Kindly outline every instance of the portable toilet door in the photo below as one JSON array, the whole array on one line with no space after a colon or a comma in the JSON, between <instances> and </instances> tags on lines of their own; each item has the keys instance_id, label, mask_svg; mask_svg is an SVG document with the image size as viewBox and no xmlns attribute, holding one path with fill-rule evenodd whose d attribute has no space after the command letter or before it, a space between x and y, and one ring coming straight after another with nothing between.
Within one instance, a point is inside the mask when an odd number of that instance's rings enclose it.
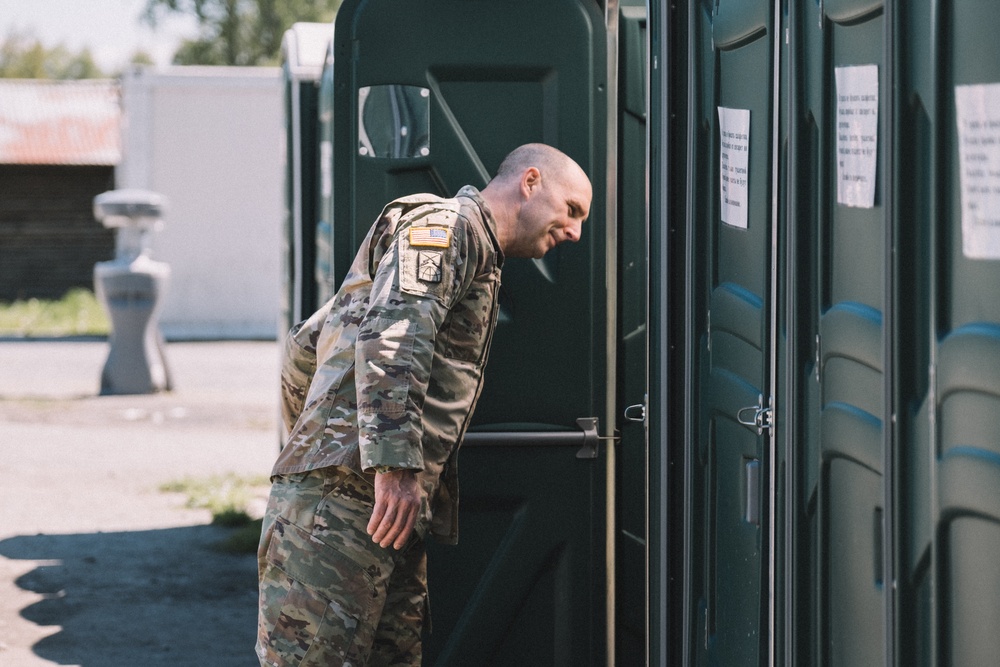
<instances>
[{"instance_id":1,"label":"portable toilet door","mask_svg":"<svg viewBox=\"0 0 1000 667\"><path fill-rule=\"evenodd\" d=\"M777 340L775 291L778 258L774 246L778 211L776 193L777 44L774 4L768 0L719 0L714 3L691 3L688 32L691 79L688 126L687 223L686 347L688 358L683 388L692 394L684 441L686 449L685 510L685 664L766 665L774 649L773 612L774 504L771 489L776 474L772 417Z\"/></svg>"},{"instance_id":2,"label":"portable toilet door","mask_svg":"<svg viewBox=\"0 0 1000 667\"><path fill-rule=\"evenodd\" d=\"M787 450L792 473L789 486L793 564L800 577L791 581L796 593L788 615L799 623L792 631L797 660L821 664L884 664L886 638L885 533L887 478L886 323L890 315L886 290L887 224L885 171L888 152L885 140L889 76L885 64L885 14L880 2L851 2L805 3L792 9L789 20L793 131L788 160L791 186L788 243L795 251L788 294L792 316L791 368L785 400Z\"/></svg>"},{"instance_id":3,"label":"portable toilet door","mask_svg":"<svg viewBox=\"0 0 1000 667\"><path fill-rule=\"evenodd\" d=\"M887 18L892 44L895 98L891 139L894 159L890 217L895 247L892 279L895 316L892 329L895 464L898 483L893 499L890 551L895 557L894 642L898 665L985 665L995 663L1000 652L1000 573L995 556L1000 548L1000 212L1000 57L994 44L1000 5L988 2L941 3L921 0L908 3L887 3Z\"/></svg>"},{"instance_id":4,"label":"portable toilet door","mask_svg":"<svg viewBox=\"0 0 1000 667\"><path fill-rule=\"evenodd\" d=\"M335 247L353 252L384 205L393 198L422 191L452 197L464 184L484 187L506 153L526 142L548 142L574 158L591 178L595 195L580 243L559 246L540 260L506 259L499 317L475 419L460 452L462 493L459 544L455 547L429 545L429 576L434 632L424 641L426 665L596 665L605 663L604 493L606 460L598 454L606 406L605 190L607 114L605 19L596 0L512 0L505 2L349 0L339 8L334 39L333 229Z\"/></svg>"}]
</instances>

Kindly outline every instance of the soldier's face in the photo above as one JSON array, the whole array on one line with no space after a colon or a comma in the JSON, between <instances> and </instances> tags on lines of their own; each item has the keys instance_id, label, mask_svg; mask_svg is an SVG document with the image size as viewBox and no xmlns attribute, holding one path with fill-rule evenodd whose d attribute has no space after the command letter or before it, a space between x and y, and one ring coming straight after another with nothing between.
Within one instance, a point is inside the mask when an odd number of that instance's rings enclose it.
<instances>
[{"instance_id":1,"label":"soldier's face","mask_svg":"<svg viewBox=\"0 0 1000 667\"><path fill-rule=\"evenodd\" d=\"M592 196L590 183L582 172L574 173L558 178L551 175L547 178L542 176L529 187L529 192L520 212L517 237L512 247L504 249L507 256L540 258L557 245L565 241L576 242L580 239L582 224L588 215Z\"/></svg>"}]
</instances>

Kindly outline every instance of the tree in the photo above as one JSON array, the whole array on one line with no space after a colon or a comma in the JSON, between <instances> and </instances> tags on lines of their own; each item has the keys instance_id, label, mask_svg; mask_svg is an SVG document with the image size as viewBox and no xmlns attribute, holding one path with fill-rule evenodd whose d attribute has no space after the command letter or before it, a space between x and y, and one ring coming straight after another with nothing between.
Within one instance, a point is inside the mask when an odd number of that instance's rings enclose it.
<instances>
[{"instance_id":1,"label":"tree","mask_svg":"<svg viewBox=\"0 0 1000 667\"><path fill-rule=\"evenodd\" d=\"M140 49L134 52L129 61L129 65L136 66L155 66L155 59L146 51Z\"/></svg>"},{"instance_id":2,"label":"tree","mask_svg":"<svg viewBox=\"0 0 1000 667\"><path fill-rule=\"evenodd\" d=\"M63 79L77 79L102 78L107 76L94 61L90 50L86 48L74 53L61 44L52 48L45 47L38 39L27 34L11 32L0 45L0 78Z\"/></svg>"},{"instance_id":3,"label":"tree","mask_svg":"<svg viewBox=\"0 0 1000 667\"><path fill-rule=\"evenodd\" d=\"M147 0L144 20L154 27L163 12L176 12L195 16L200 26L199 38L183 42L173 59L175 65L234 65L241 66L274 65L279 63L281 42L285 31L295 22L327 22L332 20L341 0Z\"/></svg>"}]
</instances>

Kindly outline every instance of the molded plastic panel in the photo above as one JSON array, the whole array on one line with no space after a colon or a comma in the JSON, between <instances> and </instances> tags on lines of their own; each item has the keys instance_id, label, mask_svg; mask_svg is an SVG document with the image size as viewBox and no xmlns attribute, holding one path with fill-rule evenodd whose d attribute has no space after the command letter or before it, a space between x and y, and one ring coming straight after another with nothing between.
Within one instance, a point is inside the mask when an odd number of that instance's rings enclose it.
<instances>
[{"instance_id":1,"label":"molded plastic panel","mask_svg":"<svg viewBox=\"0 0 1000 667\"><path fill-rule=\"evenodd\" d=\"M1000 578L995 575L997 554L1000 550L1000 520L983 520L972 516L953 521L948 530L946 541L947 578L944 585L947 595L944 611L946 626L951 630L943 651L949 665L986 665L994 663L1000 653L1000 615L996 612L1000 604ZM994 494L1000 479L993 478L985 492Z\"/></svg>"},{"instance_id":2,"label":"molded plastic panel","mask_svg":"<svg viewBox=\"0 0 1000 667\"><path fill-rule=\"evenodd\" d=\"M867 468L836 457L829 465L828 490L828 540L824 554L828 576L823 580L826 588L828 634L823 649L823 665L850 667L884 664L884 588L882 578L882 480L880 475Z\"/></svg>"},{"instance_id":3,"label":"molded plastic panel","mask_svg":"<svg viewBox=\"0 0 1000 667\"><path fill-rule=\"evenodd\" d=\"M790 221L801 240L790 290L795 288L797 340L801 341L795 374L810 385L791 419L800 419L802 439L793 450L800 480L793 526L818 521L819 543L795 537L797 568L809 568L818 587L809 593L801 589L795 597L800 609L794 623L797 655L811 655L818 665L882 664L885 653L885 588L881 586L884 549L889 543L876 516L884 516L885 328L886 241L885 188L882 173L886 152L887 73L883 65L884 19L877 2L796 2L790 29L794 130L789 169L798 195ZM850 137L851 96L871 95L871 89L837 88L837 69L877 66L878 128L874 155L874 201L838 197L838 179L850 175L841 164L848 157L838 151Z\"/></svg>"},{"instance_id":4,"label":"molded plastic panel","mask_svg":"<svg viewBox=\"0 0 1000 667\"><path fill-rule=\"evenodd\" d=\"M346 2L338 15L334 45L335 66L334 205L338 272L345 270L361 239L385 204L393 198L422 191L450 197L466 184L483 187L510 149L534 141L553 144L574 158L591 178L595 197L579 243L562 245L538 260L508 258L504 265L500 318L474 423L502 431L504 424L530 423L575 430L576 418L603 415L604 333L605 108L605 42L602 15L593 0L563 0L495 2L380 0L372 2ZM358 154L358 90L388 84L413 86L430 90L428 154L402 159L364 157ZM427 39L430 33L448 35L448 39Z\"/></svg>"},{"instance_id":5,"label":"molded plastic panel","mask_svg":"<svg viewBox=\"0 0 1000 667\"><path fill-rule=\"evenodd\" d=\"M768 398L769 314L767 307L771 272L773 57L771 2L720 1L713 16L702 10L695 15L695 28L702 36L710 27L713 39L699 38L692 67L697 91L691 122L690 231L696 249L691 269L694 288L697 368L697 462L691 494L693 606L689 613L704 614L704 625L692 639L699 664L754 664L766 654L766 550L769 463L763 446L765 439L755 428L739 424L736 415ZM749 115L749 132L742 137L725 137L729 155L743 153L733 143L747 147L746 195L735 195L746 212L747 228L721 222L722 151L720 107ZM741 413L748 420L754 410Z\"/></svg>"},{"instance_id":6,"label":"molded plastic panel","mask_svg":"<svg viewBox=\"0 0 1000 667\"><path fill-rule=\"evenodd\" d=\"M827 404L822 413L823 426L822 435L822 443L823 459L828 460L836 457L848 459L877 473L882 469L882 422L868 413L848 404ZM836 511L836 507L829 510Z\"/></svg>"},{"instance_id":7,"label":"molded plastic panel","mask_svg":"<svg viewBox=\"0 0 1000 667\"><path fill-rule=\"evenodd\" d=\"M621 260L619 272L619 305L621 337L619 341L619 404L616 414L623 415L629 406L643 405L648 391L647 370L648 245L646 227L646 11L644 6L621 7L619 30L619 186L618 190L619 224L618 244ZM645 657L647 579L646 575L647 543L646 424L622 419L619 431L621 438L618 448L617 587L617 622L616 643L617 663L624 666L643 664Z\"/></svg>"},{"instance_id":8,"label":"molded plastic panel","mask_svg":"<svg viewBox=\"0 0 1000 667\"><path fill-rule=\"evenodd\" d=\"M606 44L601 11L594 0L510 0L503 2L470 2L466 0L346 0L338 11L334 37L333 116L333 218L336 282L340 281L363 237L387 201L420 191L451 197L465 184L483 188L506 154L523 143L542 142L556 146L576 160L592 179L594 198L580 243L563 245L538 260L508 258L504 261L499 321L473 426L495 433L554 430L579 432L577 418L604 417L605 322ZM601 459L577 459L578 448L527 443L512 447L499 436L500 445L466 444L459 455L462 487L459 546L431 551L429 582L434 633L425 641L425 665L601 665L605 654L603 565L604 497ZM429 132L418 157L372 157L359 153L358 90L393 84L429 90Z\"/></svg>"},{"instance_id":9,"label":"molded plastic panel","mask_svg":"<svg viewBox=\"0 0 1000 667\"><path fill-rule=\"evenodd\" d=\"M882 321L880 312L870 307L848 302L838 304L826 312L820 319L821 387L823 404L840 403L854 406L871 415L881 415L884 400L883 396L882 355Z\"/></svg>"},{"instance_id":10,"label":"molded plastic panel","mask_svg":"<svg viewBox=\"0 0 1000 667\"><path fill-rule=\"evenodd\" d=\"M513 667L538 664L565 667L603 664L603 635L599 626L601 601L595 597L603 588L603 562L591 547L591 527L599 519L588 501L589 491L581 496L580 487L589 487L592 463L575 458L576 447L512 447L467 445L462 454L461 540L455 547L428 542L428 577L433 631L424 638L424 664L437 666L502 665Z\"/></svg>"},{"instance_id":11,"label":"molded plastic panel","mask_svg":"<svg viewBox=\"0 0 1000 667\"><path fill-rule=\"evenodd\" d=\"M997 572L997 555L1000 551L1000 454L986 454L974 447L963 450L955 449L940 462L941 540L941 588L944 598L938 611L944 634L939 638L939 655L943 658L942 663L953 665L991 665L1000 653L1000 576Z\"/></svg>"},{"instance_id":12,"label":"molded plastic panel","mask_svg":"<svg viewBox=\"0 0 1000 667\"><path fill-rule=\"evenodd\" d=\"M959 160L955 86L1000 83L1000 59L995 48L1000 5L991 2L927 3L927 35L939 37L931 44L934 65L925 77L937 76L937 98L923 101L936 115L931 118L938 137L943 138L939 155L931 157L939 195L924 224L934 229L938 257L934 279L937 313L928 326L937 344L936 388L938 509L938 561L937 664L992 664L1000 653L1000 572L996 558L1000 544L1000 259L970 259L963 254L962 166Z\"/></svg>"},{"instance_id":13,"label":"molded plastic panel","mask_svg":"<svg viewBox=\"0 0 1000 667\"><path fill-rule=\"evenodd\" d=\"M823 7L827 17L833 21L844 23L862 19L882 10L883 0L823 0Z\"/></svg>"},{"instance_id":14,"label":"molded plastic panel","mask_svg":"<svg viewBox=\"0 0 1000 667\"><path fill-rule=\"evenodd\" d=\"M766 0L750 0L741 2L732 0L724 0L718 4L713 22L713 36L716 48L723 50L742 45L741 43L758 37L765 32L770 21L771 4Z\"/></svg>"},{"instance_id":15,"label":"molded plastic panel","mask_svg":"<svg viewBox=\"0 0 1000 667\"><path fill-rule=\"evenodd\" d=\"M762 586L760 560L762 553L762 534L760 523L752 520L762 506L759 470L759 439L755 432L747 429L726 415L717 415L713 422L712 463L713 475L710 499L714 509L711 524L710 544L714 547L709 555L711 569L714 573L711 598L716 603L709 608L709 652L720 665L749 664L749 658L758 654L763 631L759 598ZM752 470L758 470L756 478Z\"/></svg>"}]
</instances>

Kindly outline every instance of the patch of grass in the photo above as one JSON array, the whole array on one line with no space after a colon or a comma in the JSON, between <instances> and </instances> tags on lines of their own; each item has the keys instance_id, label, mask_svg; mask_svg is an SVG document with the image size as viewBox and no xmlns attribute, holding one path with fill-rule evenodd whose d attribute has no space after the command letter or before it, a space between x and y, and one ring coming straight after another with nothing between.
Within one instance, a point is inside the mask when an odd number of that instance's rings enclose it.
<instances>
[{"instance_id":1,"label":"patch of grass","mask_svg":"<svg viewBox=\"0 0 1000 667\"><path fill-rule=\"evenodd\" d=\"M237 529L225 539L218 544L218 549L223 552L240 554L251 553L256 553L257 551L262 529L262 519L250 520L250 522Z\"/></svg>"},{"instance_id":2,"label":"patch of grass","mask_svg":"<svg viewBox=\"0 0 1000 667\"><path fill-rule=\"evenodd\" d=\"M75 288L70 290L59 300L48 300L32 299L9 302L0 302L0 335L23 337L93 336L107 336L110 331L110 325L105 312L92 291L84 288Z\"/></svg>"},{"instance_id":3,"label":"patch of grass","mask_svg":"<svg viewBox=\"0 0 1000 667\"><path fill-rule=\"evenodd\" d=\"M248 506L255 496L268 486L268 478L264 476L248 478L232 474L202 478L187 478L161 485L160 490L164 492L184 493L188 498L185 506L192 508L205 509L210 511L213 517L212 524L230 527L244 526L252 521L247 511Z\"/></svg>"},{"instance_id":4,"label":"patch of grass","mask_svg":"<svg viewBox=\"0 0 1000 667\"><path fill-rule=\"evenodd\" d=\"M237 528L245 526L253 520L246 511L235 509L228 509L213 515L212 524L229 528Z\"/></svg>"},{"instance_id":5,"label":"patch of grass","mask_svg":"<svg viewBox=\"0 0 1000 667\"><path fill-rule=\"evenodd\" d=\"M227 537L216 545L217 549L226 553L243 554L252 554L256 552L261 533L262 520L253 518L248 511L248 506L255 497L264 494L269 486L269 478L265 476L247 478L232 474L202 478L186 478L161 485L160 490L164 492L181 493L187 495L186 507L208 509L212 515L212 525L234 529Z\"/></svg>"}]
</instances>

